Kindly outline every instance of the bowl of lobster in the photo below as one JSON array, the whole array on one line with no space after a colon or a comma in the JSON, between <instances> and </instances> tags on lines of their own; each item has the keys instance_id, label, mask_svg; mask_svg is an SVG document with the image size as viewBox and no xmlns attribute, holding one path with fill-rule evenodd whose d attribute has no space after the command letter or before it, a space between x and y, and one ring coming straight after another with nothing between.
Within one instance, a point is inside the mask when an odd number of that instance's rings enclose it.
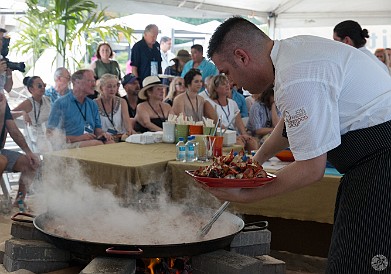
<instances>
[{"instance_id":1,"label":"bowl of lobster","mask_svg":"<svg viewBox=\"0 0 391 274\"><path fill-rule=\"evenodd\" d=\"M239 152L236 156L232 151L227 155L215 157L210 165L201 167L196 170L186 171L186 173L198 182L209 187L241 188L250 188L262 186L274 180L275 176L266 172L261 165L250 157L245 155L244 151Z\"/></svg>"}]
</instances>

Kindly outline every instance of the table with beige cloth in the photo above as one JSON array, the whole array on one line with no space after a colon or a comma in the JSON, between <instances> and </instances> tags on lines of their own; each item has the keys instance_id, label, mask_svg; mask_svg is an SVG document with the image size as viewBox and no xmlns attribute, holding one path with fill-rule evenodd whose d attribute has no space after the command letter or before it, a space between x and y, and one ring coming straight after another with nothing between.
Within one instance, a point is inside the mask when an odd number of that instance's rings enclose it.
<instances>
[{"instance_id":1,"label":"table with beige cloth","mask_svg":"<svg viewBox=\"0 0 391 274\"><path fill-rule=\"evenodd\" d=\"M260 215L271 217L276 217L306 221L314 221L324 223L332 224L335 204L336 195L341 176L335 176L325 175L322 180L301 189L274 197L266 199L262 201L250 204L245 204L231 203L230 209L239 214ZM192 200L201 203L215 206L217 200L197 184L190 176L184 175L185 170L194 170L199 166L205 164L195 163L183 163L174 161L170 161L167 166L171 179L170 187L173 201L181 201ZM265 168L271 172L276 171Z\"/></svg>"},{"instance_id":2,"label":"table with beige cloth","mask_svg":"<svg viewBox=\"0 0 391 274\"><path fill-rule=\"evenodd\" d=\"M142 187L152 183L165 184L169 184L169 177L166 173L168 162L176 159L176 148L175 144L160 143L148 144L137 144L125 142L121 142L113 144L63 150L50 153L44 156L44 162L66 161L77 160L86 176L89 178L92 184L98 186L109 189L116 195L122 197L130 196L135 191L139 191ZM224 147L222 152L227 153L231 150L239 151L241 147L235 145L231 147Z\"/></svg>"},{"instance_id":3,"label":"table with beige cloth","mask_svg":"<svg viewBox=\"0 0 391 274\"><path fill-rule=\"evenodd\" d=\"M77 160L86 175L94 185L109 189L116 195L120 197L129 197L132 193L151 183L161 183L167 190L173 201L214 207L219 206L221 202L204 190L189 176L185 174L185 170L193 170L200 166L211 163L185 163L175 161L175 145L162 143L142 145L123 142L114 144L58 151L45 155L44 161L54 162L56 160L66 161ZM240 214L259 215L309 221L313 221L332 224L335 199L340 177L325 175L322 180L299 190L251 204L232 204L231 209ZM225 147L224 154L233 149ZM274 172L266 167L265 169Z\"/></svg>"},{"instance_id":4,"label":"table with beige cloth","mask_svg":"<svg viewBox=\"0 0 391 274\"><path fill-rule=\"evenodd\" d=\"M152 182L165 181L165 173L168 161L175 160L176 156L175 145L162 143L145 145L122 142L118 143L90 147L70 149L53 152L46 156L44 161L63 160L77 160L86 174L94 185L110 189L118 196L130 195L135 190L140 190L143 185L147 185Z\"/></svg>"}]
</instances>

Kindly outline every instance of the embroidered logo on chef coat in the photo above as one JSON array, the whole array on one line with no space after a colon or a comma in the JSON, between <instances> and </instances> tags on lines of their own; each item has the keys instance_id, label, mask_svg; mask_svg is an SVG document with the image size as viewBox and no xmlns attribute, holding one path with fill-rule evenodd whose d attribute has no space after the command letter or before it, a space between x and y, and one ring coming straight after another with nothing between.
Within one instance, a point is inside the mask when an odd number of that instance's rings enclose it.
<instances>
[{"instance_id":1,"label":"embroidered logo on chef coat","mask_svg":"<svg viewBox=\"0 0 391 274\"><path fill-rule=\"evenodd\" d=\"M378 271L382 271L386 269L388 265L388 261L386 257L384 255L378 254L373 257L371 261L371 264L374 270Z\"/></svg>"},{"instance_id":2,"label":"embroidered logo on chef coat","mask_svg":"<svg viewBox=\"0 0 391 274\"><path fill-rule=\"evenodd\" d=\"M300 123L308 119L308 116L304 108L304 107L301 108L296 110L292 113L288 111L285 111L285 122L288 128L297 127L301 124Z\"/></svg>"}]
</instances>

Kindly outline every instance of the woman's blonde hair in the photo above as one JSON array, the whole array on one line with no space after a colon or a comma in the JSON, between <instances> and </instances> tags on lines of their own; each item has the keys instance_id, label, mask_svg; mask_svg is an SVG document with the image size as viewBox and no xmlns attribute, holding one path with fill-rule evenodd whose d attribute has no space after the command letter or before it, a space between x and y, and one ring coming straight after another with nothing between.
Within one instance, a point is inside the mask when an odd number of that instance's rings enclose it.
<instances>
[{"instance_id":1,"label":"woman's blonde hair","mask_svg":"<svg viewBox=\"0 0 391 274\"><path fill-rule=\"evenodd\" d=\"M178 81L179 80L183 80L183 78L178 76L178 77L173 78L173 79L170 84L168 93L167 94L164 100L168 99L173 100L178 94L177 95L176 85Z\"/></svg>"},{"instance_id":2,"label":"woman's blonde hair","mask_svg":"<svg viewBox=\"0 0 391 274\"><path fill-rule=\"evenodd\" d=\"M210 98L214 100L217 99L218 99L218 95L216 89L221 85L227 84L229 81L225 74L220 74L215 76L210 80L210 82L208 86L208 90Z\"/></svg>"},{"instance_id":3,"label":"woman's blonde hair","mask_svg":"<svg viewBox=\"0 0 391 274\"><path fill-rule=\"evenodd\" d=\"M99 80L99 82L97 88L99 92L101 92L101 88L107 84L110 80L115 80L117 82L117 86L119 84L119 80L117 76L112 74L106 73L107 74L103 74Z\"/></svg>"}]
</instances>

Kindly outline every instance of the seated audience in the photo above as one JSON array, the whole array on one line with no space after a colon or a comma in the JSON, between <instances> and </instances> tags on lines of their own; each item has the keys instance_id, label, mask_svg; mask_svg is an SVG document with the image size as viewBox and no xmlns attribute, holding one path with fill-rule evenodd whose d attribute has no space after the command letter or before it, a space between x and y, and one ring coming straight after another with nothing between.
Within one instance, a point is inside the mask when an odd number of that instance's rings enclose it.
<instances>
[{"instance_id":1,"label":"seated audience","mask_svg":"<svg viewBox=\"0 0 391 274\"><path fill-rule=\"evenodd\" d=\"M214 76L211 75L207 76L204 80L204 90L198 93L201 96L205 99L208 99L210 94L209 93L208 88L210 81L213 77Z\"/></svg>"},{"instance_id":2,"label":"seated audience","mask_svg":"<svg viewBox=\"0 0 391 274\"><path fill-rule=\"evenodd\" d=\"M171 60L175 63L173 65L166 67L163 71L165 75L180 76L181 76L182 71L185 64L190 60L191 60L191 56L187 50L181 49L183 50L179 50L176 57ZM162 80L163 84L168 85L169 85L173 78L166 78Z\"/></svg>"},{"instance_id":3,"label":"seated audience","mask_svg":"<svg viewBox=\"0 0 391 274\"><path fill-rule=\"evenodd\" d=\"M49 137L53 135L54 128L64 131L66 138L67 147L70 148L92 146L110 143L114 143L111 134L103 131L101 124L98 108L95 102L86 96L94 93L95 83L96 81L92 70L79 70L74 73L71 78L73 86L73 91L60 98L53 104L48 123L47 133ZM53 142L58 141L59 140L53 140Z\"/></svg>"},{"instance_id":4,"label":"seated audience","mask_svg":"<svg viewBox=\"0 0 391 274\"><path fill-rule=\"evenodd\" d=\"M94 72L96 77L96 79L100 79L103 74L109 73L115 75L120 79L121 79L121 73L118 62L114 60L112 60L114 54L111 47L108 43L101 43L98 47L96 53L97 60L91 64L91 68Z\"/></svg>"},{"instance_id":5,"label":"seated audience","mask_svg":"<svg viewBox=\"0 0 391 274\"><path fill-rule=\"evenodd\" d=\"M134 132L131 124L127 106L126 100L117 96L116 95L118 88L118 80L117 76L110 74L105 74L101 76L99 85L100 97L94 100L97 103L102 127L102 130L109 133L113 135L123 134L130 135Z\"/></svg>"},{"instance_id":6,"label":"seated audience","mask_svg":"<svg viewBox=\"0 0 391 274\"><path fill-rule=\"evenodd\" d=\"M63 96L72 90L69 87L71 77L69 72L66 68L62 67L58 67L60 68L57 68L54 74L54 86L50 86L50 87L45 89L45 93L44 95L50 98L51 104L53 104L59 97Z\"/></svg>"},{"instance_id":7,"label":"seated audience","mask_svg":"<svg viewBox=\"0 0 391 274\"><path fill-rule=\"evenodd\" d=\"M164 101L172 106L174 98L180 94L184 93L186 90L184 79L178 76L172 80L170 84L168 93L166 97L165 96Z\"/></svg>"},{"instance_id":8,"label":"seated audience","mask_svg":"<svg viewBox=\"0 0 391 274\"><path fill-rule=\"evenodd\" d=\"M40 128L42 134L42 125L46 127L51 108L51 102L50 97L44 96L46 84L42 82L44 81L39 76L35 76L31 77L26 77L23 79L23 83L31 94L32 96L28 98L21 103L11 111L13 118L16 118L22 115L24 120L27 125L31 125L37 128Z\"/></svg>"},{"instance_id":9,"label":"seated audience","mask_svg":"<svg viewBox=\"0 0 391 274\"><path fill-rule=\"evenodd\" d=\"M247 108L250 114L251 111L251 108L257 99L259 98L260 94L252 94L249 96L245 97L245 100Z\"/></svg>"},{"instance_id":10,"label":"seated audience","mask_svg":"<svg viewBox=\"0 0 391 274\"><path fill-rule=\"evenodd\" d=\"M245 98L242 94L238 92L236 84L232 83L230 83L230 86L231 92L229 96L229 98L233 99L237 104L239 108L241 116L243 120L243 121L247 122L248 118L248 111L246 103Z\"/></svg>"},{"instance_id":11,"label":"seated audience","mask_svg":"<svg viewBox=\"0 0 391 274\"><path fill-rule=\"evenodd\" d=\"M186 91L175 98L171 112L176 115L183 114L188 117L192 117L195 122L199 121L203 121L204 116L208 118L215 119L217 120L214 110L210 103L206 101L202 96L198 95L198 92L201 88L203 84L202 79L202 75L198 69L191 69L184 75L184 80Z\"/></svg>"},{"instance_id":12,"label":"seated audience","mask_svg":"<svg viewBox=\"0 0 391 274\"><path fill-rule=\"evenodd\" d=\"M24 199L30 185L35 177L36 169L39 167L40 161L39 157L31 151L22 134L14 122L10 109L4 94L0 93L0 127L1 131L0 138L0 154L7 159L6 171L11 172L21 172L19 180L19 188L17 193L22 192L22 198ZM24 154L17 152L18 151L4 149L5 142L7 136L7 132L18 146L21 148ZM17 205L15 201L14 205Z\"/></svg>"},{"instance_id":13,"label":"seated audience","mask_svg":"<svg viewBox=\"0 0 391 274\"><path fill-rule=\"evenodd\" d=\"M127 103L128 110L129 116L130 118L134 118L136 114L137 106L141 101L138 97L138 92L139 94L140 88L139 79L133 74L129 74L125 75L121 82L122 85L127 94L122 97Z\"/></svg>"},{"instance_id":14,"label":"seated audience","mask_svg":"<svg viewBox=\"0 0 391 274\"><path fill-rule=\"evenodd\" d=\"M378 49L376 49L374 54L375 54L376 57L388 67L390 73L391 75L391 61L387 53L386 49L380 48Z\"/></svg>"},{"instance_id":15,"label":"seated audience","mask_svg":"<svg viewBox=\"0 0 391 274\"><path fill-rule=\"evenodd\" d=\"M223 128L227 128L233 130L237 132L237 144L243 145L244 149L248 151L255 150L259 148L258 141L253 137L248 134L245 127L242 119L240 115L240 111L235 101L229 98L231 92L230 85L228 78L225 75L221 74L212 78L209 87L210 99L208 99L216 111L218 116L222 118L222 122Z\"/></svg>"},{"instance_id":16,"label":"seated audience","mask_svg":"<svg viewBox=\"0 0 391 274\"><path fill-rule=\"evenodd\" d=\"M164 95L164 89L166 86L161 83L160 79L156 76L149 76L144 79L142 84L143 86L139 93L139 98L146 101L141 103L137 106L136 121L135 131L143 133L149 131L162 131L163 122L167 120L169 114L171 109L171 106L163 101Z\"/></svg>"},{"instance_id":17,"label":"seated audience","mask_svg":"<svg viewBox=\"0 0 391 274\"><path fill-rule=\"evenodd\" d=\"M271 133L277 124L279 120L279 116L274 100L274 89L271 87L263 92L258 98L255 102L250 110L249 120L247 124L247 130L252 134L250 135L255 136L260 139L267 135Z\"/></svg>"},{"instance_id":18,"label":"seated audience","mask_svg":"<svg viewBox=\"0 0 391 274\"><path fill-rule=\"evenodd\" d=\"M13 119L23 115L23 119L27 126L25 129L24 134L31 149L35 152L42 152L50 150L50 146L47 142L45 135L48 119L51 109L51 102L49 97L44 96L45 90L45 85L40 77L36 76L31 77L25 77L23 82L32 96L26 99L11 111Z\"/></svg>"}]
</instances>

